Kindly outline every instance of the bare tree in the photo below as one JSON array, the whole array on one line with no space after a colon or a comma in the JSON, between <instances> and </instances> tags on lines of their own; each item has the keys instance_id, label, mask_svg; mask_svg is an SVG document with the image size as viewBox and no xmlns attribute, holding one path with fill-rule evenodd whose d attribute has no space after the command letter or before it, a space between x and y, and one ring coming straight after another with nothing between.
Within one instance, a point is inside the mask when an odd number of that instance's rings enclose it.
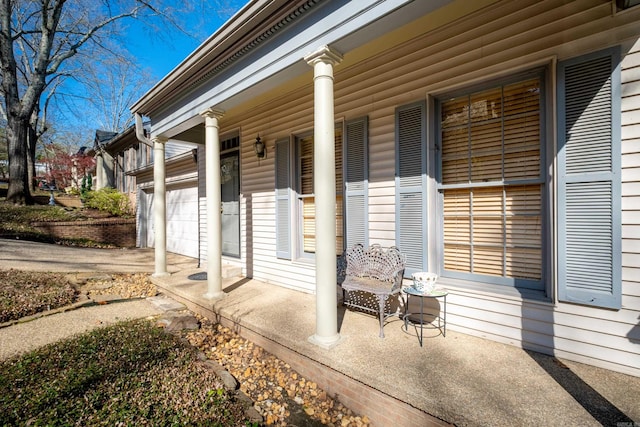
<instances>
[{"instance_id":1,"label":"bare tree","mask_svg":"<svg viewBox=\"0 0 640 427\"><path fill-rule=\"evenodd\" d=\"M162 15L159 11L159 2L152 4L145 0L116 0L97 2L93 0L0 0L0 59L2 91L7 124L6 135L8 143L9 173L10 179L7 200L22 204L31 202L27 159L30 151L29 141L37 137L41 98L47 86L64 72L66 64L81 50L99 47L103 43L102 36L108 36L108 29L124 18L158 17Z\"/></svg>"},{"instance_id":2,"label":"bare tree","mask_svg":"<svg viewBox=\"0 0 640 427\"><path fill-rule=\"evenodd\" d=\"M75 75L74 79L79 90L74 93L67 91L64 95L67 99L67 107L78 119L89 116L94 120L93 127L114 132L122 132L133 124L133 117L129 108L154 82L153 76L147 71L139 68L133 59L122 54L106 56L99 62L89 58L84 62L83 72Z\"/></svg>"}]
</instances>

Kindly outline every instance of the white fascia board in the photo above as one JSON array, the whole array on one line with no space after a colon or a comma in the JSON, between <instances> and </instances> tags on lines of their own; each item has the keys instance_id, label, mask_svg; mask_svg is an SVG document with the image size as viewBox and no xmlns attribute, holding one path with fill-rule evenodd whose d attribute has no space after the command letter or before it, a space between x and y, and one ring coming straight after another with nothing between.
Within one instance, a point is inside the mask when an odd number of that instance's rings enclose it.
<instances>
[{"instance_id":1,"label":"white fascia board","mask_svg":"<svg viewBox=\"0 0 640 427\"><path fill-rule=\"evenodd\" d=\"M210 107L229 109L272 88L277 84L311 71L311 67L304 62L303 57L323 45L343 45L351 49L382 35L393 27L392 19L376 31L375 25L366 38L357 31L381 19L412 1L407 0L351 1L338 1L332 0L305 16L257 48L192 93L183 98L167 104L167 108L152 115L152 135L172 136L204 121L198 113ZM435 10L451 0L440 0L427 2L419 1L417 7ZM349 36L357 33L357 41L348 42ZM412 19L419 17L414 15Z\"/></svg>"}]
</instances>

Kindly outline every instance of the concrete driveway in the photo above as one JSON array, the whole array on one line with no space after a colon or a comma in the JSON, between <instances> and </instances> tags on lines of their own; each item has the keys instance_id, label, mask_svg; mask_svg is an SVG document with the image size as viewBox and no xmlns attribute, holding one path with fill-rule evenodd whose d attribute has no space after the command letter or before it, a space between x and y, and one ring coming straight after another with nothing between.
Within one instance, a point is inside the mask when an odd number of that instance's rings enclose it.
<instances>
[{"instance_id":1,"label":"concrete driveway","mask_svg":"<svg viewBox=\"0 0 640 427\"><path fill-rule=\"evenodd\" d=\"M154 273L154 249L98 249L71 247L20 240L0 239L0 268L33 271L66 272L89 272L136 273L140 272L149 273ZM198 260L180 255L167 253L167 268L169 273L198 267Z\"/></svg>"}]
</instances>

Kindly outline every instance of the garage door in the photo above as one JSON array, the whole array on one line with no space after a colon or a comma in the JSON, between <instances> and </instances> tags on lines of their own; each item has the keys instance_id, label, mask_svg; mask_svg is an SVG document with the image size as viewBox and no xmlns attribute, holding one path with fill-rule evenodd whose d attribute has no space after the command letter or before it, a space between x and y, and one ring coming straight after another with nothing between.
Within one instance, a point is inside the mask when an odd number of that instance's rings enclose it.
<instances>
[{"instance_id":1,"label":"garage door","mask_svg":"<svg viewBox=\"0 0 640 427\"><path fill-rule=\"evenodd\" d=\"M168 187L166 193L167 233L167 251L192 257L198 258L198 196L197 187ZM154 236L153 199L153 192L144 193L145 202L139 204L148 219L148 226L140 228L147 228L146 237L141 235L141 241L146 240L146 247L155 247Z\"/></svg>"}]
</instances>

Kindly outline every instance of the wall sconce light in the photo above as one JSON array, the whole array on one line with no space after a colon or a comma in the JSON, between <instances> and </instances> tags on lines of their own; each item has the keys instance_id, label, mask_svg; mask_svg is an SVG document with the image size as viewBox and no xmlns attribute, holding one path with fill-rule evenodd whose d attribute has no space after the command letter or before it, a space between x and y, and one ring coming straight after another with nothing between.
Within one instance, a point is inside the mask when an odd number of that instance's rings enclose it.
<instances>
[{"instance_id":1,"label":"wall sconce light","mask_svg":"<svg viewBox=\"0 0 640 427\"><path fill-rule=\"evenodd\" d=\"M254 147L256 155L258 159L264 159L266 156L266 144L261 141L261 139L258 135L254 144Z\"/></svg>"}]
</instances>

